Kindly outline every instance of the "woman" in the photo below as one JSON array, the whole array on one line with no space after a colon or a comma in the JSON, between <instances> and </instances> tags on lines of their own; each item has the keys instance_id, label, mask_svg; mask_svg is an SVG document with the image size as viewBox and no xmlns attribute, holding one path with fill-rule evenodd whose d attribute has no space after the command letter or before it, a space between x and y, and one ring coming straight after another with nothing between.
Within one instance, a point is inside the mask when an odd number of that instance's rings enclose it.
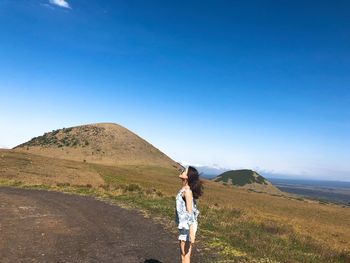
<instances>
[{"instance_id":1,"label":"woman","mask_svg":"<svg viewBox=\"0 0 350 263\"><path fill-rule=\"evenodd\" d=\"M194 167L190 166L189 167L181 171L179 177L182 181L182 187L179 191L176 197L176 222L178 226L179 232L179 236L178 238L180 247L181 257L182 263L190 263L190 258L193 244L195 241L195 236L197 229L198 224L197 219L199 212L196 205L196 200L202 195L203 191L202 181L199 178L199 173Z\"/></svg>"}]
</instances>

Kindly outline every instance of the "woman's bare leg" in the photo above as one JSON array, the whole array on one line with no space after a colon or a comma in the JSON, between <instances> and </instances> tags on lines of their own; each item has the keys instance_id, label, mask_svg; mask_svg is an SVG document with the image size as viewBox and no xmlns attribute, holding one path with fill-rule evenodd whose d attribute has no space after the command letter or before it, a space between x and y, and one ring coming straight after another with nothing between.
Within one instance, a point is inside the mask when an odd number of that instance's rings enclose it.
<instances>
[{"instance_id":1,"label":"woman's bare leg","mask_svg":"<svg viewBox=\"0 0 350 263\"><path fill-rule=\"evenodd\" d=\"M186 263L185 258L186 253L185 250L185 241L180 240L179 245L180 243L180 249L181 261L182 263Z\"/></svg>"},{"instance_id":2,"label":"woman's bare leg","mask_svg":"<svg viewBox=\"0 0 350 263\"><path fill-rule=\"evenodd\" d=\"M185 263L190 263L190 259L192 248L192 244L191 242L187 242L188 248L188 250L186 254L185 255Z\"/></svg>"}]
</instances>

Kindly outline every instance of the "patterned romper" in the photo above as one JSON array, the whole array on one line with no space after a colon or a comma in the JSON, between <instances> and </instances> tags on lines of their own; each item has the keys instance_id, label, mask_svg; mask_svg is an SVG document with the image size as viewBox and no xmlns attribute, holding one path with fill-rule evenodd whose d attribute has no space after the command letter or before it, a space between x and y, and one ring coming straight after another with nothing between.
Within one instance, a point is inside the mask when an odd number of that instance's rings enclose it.
<instances>
[{"instance_id":1,"label":"patterned romper","mask_svg":"<svg viewBox=\"0 0 350 263\"><path fill-rule=\"evenodd\" d=\"M194 223L194 233L196 233L198 224L197 219L199 212L196 205L195 199L193 197L192 208L192 213L189 213L186 208L186 203L182 196L182 193L186 190L183 188L181 189L180 189L176 197L176 218L175 220L179 230L179 235L178 240L189 241L189 226Z\"/></svg>"}]
</instances>

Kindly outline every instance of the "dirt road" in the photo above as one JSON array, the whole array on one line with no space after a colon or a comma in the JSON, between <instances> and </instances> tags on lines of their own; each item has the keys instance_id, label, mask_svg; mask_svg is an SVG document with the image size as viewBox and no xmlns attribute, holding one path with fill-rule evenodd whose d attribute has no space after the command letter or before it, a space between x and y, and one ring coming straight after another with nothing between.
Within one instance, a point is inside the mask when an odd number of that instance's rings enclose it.
<instances>
[{"instance_id":1,"label":"dirt road","mask_svg":"<svg viewBox=\"0 0 350 263\"><path fill-rule=\"evenodd\" d=\"M24 262L53 262L57 263L70 262L109 262L133 263L140 262L144 263L159 262L167 263L180 262L178 244L175 235L164 230L161 226L146 218L139 211L126 209L97 200L91 197L87 197L40 190L30 190L0 187L0 259L1 263L13 262L17 263ZM192 262L205 262L199 252L195 249Z\"/></svg>"}]
</instances>

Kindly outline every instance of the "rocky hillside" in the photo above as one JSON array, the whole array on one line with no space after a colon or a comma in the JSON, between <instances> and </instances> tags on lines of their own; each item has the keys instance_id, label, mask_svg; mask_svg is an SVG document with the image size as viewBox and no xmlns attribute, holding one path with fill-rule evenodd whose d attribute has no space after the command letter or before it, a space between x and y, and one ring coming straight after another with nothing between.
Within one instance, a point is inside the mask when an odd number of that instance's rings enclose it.
<instances>
[{"instance_id":1,"label":"rocky hillside","mask_svg":"<svg viewBox=\"0 0 350 263\"><path fill-rule=\"evenodd\" d=\"M129 130L117 124L107 123L100 123L96 124L92 124L60 129L45 133L41 136L36 137L27 142L13 148L17 151L23 151L44 156L73 160L78 161L112 165L125 164L135 165L139 164L146 165L153 165L178 168L178 164L166 155L149 143Z\"/></svg>"},{"instance_id":2,"label":"rocky hillside","mask_svg":"<svg viewBox=\"0 0 350 263\"><path fill-rule=\"evenodd\" d=\"M231 185L251 190L260 192L275 193L279 193L281 192L278 188L274 186L265 178L256 172L252 170L246 169L240 170L233 170L225 172L212 179L213 181L222 183L226 185Z\"/></svg>"}]
</instances>

